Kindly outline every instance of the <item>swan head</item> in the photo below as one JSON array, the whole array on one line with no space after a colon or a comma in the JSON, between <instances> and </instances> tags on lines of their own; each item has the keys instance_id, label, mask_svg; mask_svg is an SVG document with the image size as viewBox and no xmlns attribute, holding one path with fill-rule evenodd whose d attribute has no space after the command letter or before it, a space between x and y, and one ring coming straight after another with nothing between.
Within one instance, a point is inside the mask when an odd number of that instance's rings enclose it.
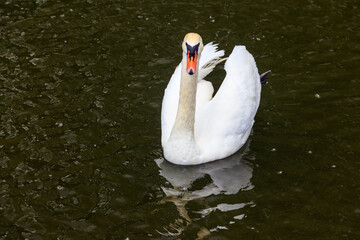
<instances>
[{"instance_id":1,"label":"swan head","mask_svg":"<svg viewBox=\"0 0 360 240\"><path fill-rule=\"evenodd\" d=\"M190 75L192 75L196 73L199 60L201 53L203 49L203 43L202 39L200 35L196 33L189 33L185 35L184 40L182 46L184 56L186 59L187 64L186 65L186 72Z\"/></svg>"}]
</instances>

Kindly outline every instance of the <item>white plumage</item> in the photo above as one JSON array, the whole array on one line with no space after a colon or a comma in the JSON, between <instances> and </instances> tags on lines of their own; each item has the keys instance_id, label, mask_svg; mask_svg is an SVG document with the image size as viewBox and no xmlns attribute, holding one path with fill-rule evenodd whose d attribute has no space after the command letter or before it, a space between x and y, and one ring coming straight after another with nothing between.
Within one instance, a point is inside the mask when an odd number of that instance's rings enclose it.
<instances>
[{"instance_id":1,"label":"white plumage","mask_svg":"<svg viewBox=\"0 0 360 240\"><path fill-rule=\"evenodd\" d=\"M210 43L203 47L198 65L196 97L196 106L194 111L189 110L186 114L194 114L193 130L186 131L185 129L179 134L171 134L176 120L178 111L182 76L187 76L181 71L185 71L184 60L178 65L169 82L163 98L161 117L162 139L161 139L165 157L167 160L176 164L187 165L191 165L203 163L224 158L233 154L243 146L247 139L251 131L260 100L261 86L257 67L253 56L248 52L244 46L235 46L225 64L226 76L216 95L212 98L214 90L212 84L204 79L214 68L224 54L224 51L218 51L216 45ZM186 90L185 86L182 91Z\"/></svg>"}]
</instances>

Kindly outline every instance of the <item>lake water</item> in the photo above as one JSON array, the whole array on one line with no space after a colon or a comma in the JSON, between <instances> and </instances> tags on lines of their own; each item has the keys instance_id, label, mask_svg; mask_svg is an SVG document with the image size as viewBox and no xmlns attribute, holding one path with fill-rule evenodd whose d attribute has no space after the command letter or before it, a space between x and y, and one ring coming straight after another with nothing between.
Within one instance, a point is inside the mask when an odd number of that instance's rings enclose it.
<instances>
[{"instance_id":1,"label":"lake water","mask_svg":"<svg viewBox=\"0 0 360 240\"><path fill-rule=\"evenodd\" d=\"M352 0L338 1L193 1L75 1L45 0L21 1L3 0L0 6L0 239L360 239L360 143L359 139L360 105L360 50L359 1ZM260 72L272 69L268 84L263 86L261 102L252 133L245 147L229 159L192 167L177 166L164 161L160 141L160 114L163 91L181 57L181 43L186 32L199 32L205 43L213 41L229 55L235 44L245 45L255 58ZM218 88L225 74L222 65L207 78Z\"/></svg>"}]
</instances>

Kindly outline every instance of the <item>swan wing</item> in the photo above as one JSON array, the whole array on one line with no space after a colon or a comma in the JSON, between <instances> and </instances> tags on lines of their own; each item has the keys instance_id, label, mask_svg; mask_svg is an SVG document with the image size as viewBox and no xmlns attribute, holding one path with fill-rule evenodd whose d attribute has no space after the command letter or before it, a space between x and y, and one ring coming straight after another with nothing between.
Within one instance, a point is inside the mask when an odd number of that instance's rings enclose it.
<instances>
[{"instance_id":1,"label":"swan wing","mask_svg":"<svg viewBox=\"0 0 360 240\"><path fill-rule=\"evenodd\" d=\"M260 100L261 85L257 67L253 56L248 52L244 46L236 46L225 64L226 76L217 93L212 100L205 104L196 112L195 119L195 138L202 151L203 162L223 158L236 152L246 141L251 131L255 116Z\"/></svg>"},{"instance_id":2,"label":"swan wing","mask_svg":"<svg viewBox=\"0 0 360 240\"><path fill-rule=\"evenodd\" d=\"M181 62L176 68L165 90L163 99L162 103L161 116L161 130L162 134L161 138L162 146L166 143L170 136L171 131L175 121L178 107L180 91L181 71Z\"/></svg>"},{"instance_id":3,"label":"swan wing","mask_svg":"<svg viewBox=\"0 0 360 240\"><path fill-rule=\"evenodd\" d=\"M178 107L179 97L180 92L181 70L181 62L175 70L165 90L162 105L161 117L161 121L162 137L161 136L162 146L169 139L171 131L175 121ZM204 46L201 56L199 64L199 79L196 100L197 98L197 109L211 99L214 90L212 85L209 81L202 80L213 70L217 63L224 54L223 50L217 51L217 44L209 43Z\"/></svg>"},{"instance_id":4,"label":"swan wing","mask_svg":"<svg viewBox=\"0 0 360 240\"><path fill-rule=\"evenodd\" d=\"M218 45L211 42L204 46L204 48L200 58L199 67L199 72L197 89L196 98L196 111L198 111L203 105L211 100L214 92L213 86L211 82L204 80L207 75L212 72L216 65L222 61L221 57L225 56L223 50L218 50Z\"/></svg>"},{"instance_id":5,"label":"swan wing","mask_svg":"<svg viewBox=\"0 0 360 240\"><path fill-rule=\"evenodd\" d=\"M201 54L199 65L199 73L198 77L199 81L205 79L206 76L213 71L213 70L221 58L225 54L223 50L218 50L218 45L213 43L212 41L204 46L204 48Z\"/></svg>"}]
</instances>

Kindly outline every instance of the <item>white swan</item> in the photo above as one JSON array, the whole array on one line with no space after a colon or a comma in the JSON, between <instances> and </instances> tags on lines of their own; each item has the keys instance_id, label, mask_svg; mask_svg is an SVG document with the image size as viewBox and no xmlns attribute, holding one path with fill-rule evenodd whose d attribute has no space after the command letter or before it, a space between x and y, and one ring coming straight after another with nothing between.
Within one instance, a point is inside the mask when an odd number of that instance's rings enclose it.
<instances>
[{"instance_id":1,"label":"white swan","mask_svg":"<svg viewBox=\"0 0 360 240\"><path fill-rule=\"evenodd\" d=\"M212 84L204 79L222 59L224 51L218 51L217 46L211 43L204 46L200 35L195 33L187 33L182 44L183 54L182 61L175 70L165 91L162 104L161 120L162 136L162 145L165 159L175 164L184 165L194 165L224 158L233 154L243 146L251 131L260 100L261 86L259 73L253 57L244 46L235 46L233 51L225 63L226 76L216 95L212 99L213 89Z\"/></svg>"}]
</instances>

